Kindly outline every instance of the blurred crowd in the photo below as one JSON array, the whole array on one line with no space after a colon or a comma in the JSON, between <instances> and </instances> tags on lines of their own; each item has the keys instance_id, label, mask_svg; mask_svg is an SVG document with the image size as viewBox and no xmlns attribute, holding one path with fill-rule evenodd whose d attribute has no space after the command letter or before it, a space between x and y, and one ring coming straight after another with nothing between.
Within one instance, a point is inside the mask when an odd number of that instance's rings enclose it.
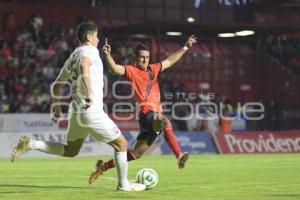
<instances>
[{"instance_id":1,"label":"blurred crowd","mask_svg":"<svg viewBox=\"0 0 300 200\"><path fill-rule=\"evenodd\" d=\"M43 27L43 19L39 14L35 14L30 20L25 28L21 31L16 28L14 21L15 13L10 13L6 17L0 39L0 92L1 96L0 101L0 112L22 113L29 112L49 112L51 99L49 88L50 85L56 77L65 60L76 44L73 34L73 30L65 31L55 17L52 22L49 28Z\"/></svg>"},{"instance_id":2,"label":"blurred crowd","mask_svg":"<svg viewBox=\"0 0 300 200\"><path fill-rule=\"evenodd\" d=\"M65 61L69 55L77 45L74 35L74 30L65 30L56 18L53 19L49 27L44 27L43 19L40 14L36 14L31 17L26 27L20 31L15 25L15 13L9 13L5 19L3 29L1 32L0 41L0 113L49 113L51 105L50 86L55 79ZM191 101L185 97L178 97L170 99L166 99L164 94L168 93L175 94L188 92L184 84L178 81L173 81L170 76L165 76L160 83L162 95L162 101L171 103L182 102L190 102L193 104L202 101L199 97ZM113 51L113 56L118 63L127 64L132 63L134 49L127 44L117 41L112 43ZM114 104L120 101L115 97L112 92L112 85L118 80L123 80L123 77L113 76L106 68L105 73L108 83L107 95L104 101L108 112L112 112ZM188 125L187 120L179 120L173 119L176 130L191 130L196 131L205 130L206 125L200 125L196 121ZM126 84L118 84L115 89L116 95L127 95L130 90L130 86ZM190 108L185 106L177 106L174 111L176 116L183 117L190 114ZM125 100L126 102L135 105L134 98ZM166 114L172 115L171 111ZM206 112L202 109L201 112Z\"/></svg>"},{"instance_id":3,"label":"blurred crowd","mask_svg":"<svg viewBox=\"0 0 300 200\"><path fill-rule=\"evenodd\" d=\"M51 106L50 85L55 79L68 56L78 44L75 38L73 29L65 30L58 20L54 17L49 27L44 26L43 19L40 14L34 14L30 19L26 27L19 31L15 24L15 13L8 13L4 20L3 27L0 33L0 113L49 113ZM167 74L162 74L160 78L161 97L165 111L172 121L176 130L187 131L204 131L215 132L221 129L224 132L230 132L233 126L242 130L249 129L256 130L275 129L279 130L278 126L282 110L278 102L273 102L273 104L265 104L267 108L266 117L262 120L254 122L246 121L242 115L239 122L220 118L220 113L227 117L233 117L239 114L239 108L238 104L233 102L225 96L217 96L213 99L209 99L206 95L193 98L188 97L189 90L186 86L186 82L175 80ZM294 66L300 67L299 55L300 49L300 40L296 38L290 39L277 38L269 36L264 45L268 53L277 58L284 64L290 67ZM134 46L123 41L113 41L111 44L113 48L113 56L117 63L128 64L133 62ZM113 85L116 81L124 79L108 72L107 67L104 65L108 88L104 102L106 106L105 109L109 112L113 112L113 106L121 101L112 94ZM117 84L114 92L118 95L129 95L131 90L129 84ZM121 100L136 106L134 98ZM180 102L182 106L177 106L172 110L171 105L175 105ZM167 98L166 94L172 94L173 98ZM120 105L120 107L126 109L129 105ZM204 104L215 103L216 107ZM200 102L205 105L198 106ZM206 120L209 116L212 120Z\"/></svg>"},{"instance_id":4,"label":"blurred crowd","mask_svg":"<svg viewBox=\"0 0 300 200\"><path fill-rule=\"evenodd\" d=\"M265 51L270 57L279 61L284 68L285 69L294 73L295 73L300 76L300 36L298 35L268 35L262 42L262 46Z\"/></svg>"}]
</instances>

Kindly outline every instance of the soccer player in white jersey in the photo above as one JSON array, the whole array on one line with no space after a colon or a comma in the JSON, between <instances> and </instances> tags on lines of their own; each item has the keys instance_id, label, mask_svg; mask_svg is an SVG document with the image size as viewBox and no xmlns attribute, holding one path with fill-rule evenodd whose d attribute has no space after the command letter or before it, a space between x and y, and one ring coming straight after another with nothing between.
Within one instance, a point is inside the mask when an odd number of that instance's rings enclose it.
<instances>
[{"instance_id":1,"label":"soccer player in white jersey","mask_svg":"<svg viewBox=\"0 0 300 200\"><path fill-rule=\"evenodd\" d=\"M13 161L21 155L29 150L37 150L51 154L67 157L73 157L78 154L86 136L90 134L99 142L106 143L113 147L115 151L115 161L117 166L118 180L118 184L117 189L121 191L140 191L145 190L145 185L136 183L129 183L127 176L128 172L127 151L127 141L121 133L119 129L103 110L103 64L100 58L97 46L99 41L98 36L98 26L94 23L90 21L88 22L83 22L77 26L76 33L77 38L80 44L68 58L53 85L53 95L54 111L52 119L56 122L62 115L60 97L64 83L68 81L72 83L72 101L70 105L68 115L67 144L40 141L36 141L24 136L20 138L18 143L14 149L10 160Z\"/></svg>"}]
</instances>

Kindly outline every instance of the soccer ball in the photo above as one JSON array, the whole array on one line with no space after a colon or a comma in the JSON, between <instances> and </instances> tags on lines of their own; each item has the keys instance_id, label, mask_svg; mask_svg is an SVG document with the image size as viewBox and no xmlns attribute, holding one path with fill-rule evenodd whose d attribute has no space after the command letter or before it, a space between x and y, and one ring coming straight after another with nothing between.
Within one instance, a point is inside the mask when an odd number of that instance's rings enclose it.
<instances>
[{"instance_id":1,"label":"soccer ball","mask_svg":"<svg viewBox=\"0 0 300 200\"><path fill-rule=\"evenodd\" d=\"M155 187L158 183L158 175L156 171L150 168L143 168L137 172L136 179L138 183L141 183L146 185L146 189L149 190Z\"/></svg>"}]
</instances>

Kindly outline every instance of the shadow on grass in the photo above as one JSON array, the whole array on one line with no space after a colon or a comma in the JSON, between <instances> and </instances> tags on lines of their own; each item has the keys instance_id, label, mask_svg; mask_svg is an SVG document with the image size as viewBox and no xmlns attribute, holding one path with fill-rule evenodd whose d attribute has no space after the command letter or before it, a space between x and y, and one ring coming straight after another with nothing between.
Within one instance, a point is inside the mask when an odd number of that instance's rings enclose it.
<instances>
[{"instance_id":1,"label":"shadow on grass","mask_svg":"<svg viewBox=\"0 0 300 200\"><path fill-rule=\"evenodd\" d=\"M10 187L21 188L31 188L48 189L94 189L90 187L71 186L61 186L45 185L27 185L11 184L0 184L0 188L3 187L8 187L12 188Z\"/></svg>"},{"instance_id":2,"label":"shadow on grass","mask_svg":"<svg viewBox=\"0 0 300 200\"><path fill-rule=\"evenodd\" d=\"M91 190L95 190L95 189L94 187L90 187L70 186L64 186L44 185L33 185L13 184L0 184L0 188L19 189L16 191L0 191L0 195L0 199L2 199L2 196L1 195L14 194L32 193L34 191L25 191L23 190L30 189L43 189L47 190L52 189L82 189L87 190L85 189ZM140 195L136 195L140 192L128 192L130 193L124 192L118 192L117 190L113 190L103 196L106 197L106 195L111 199L113 200L114 199L119 200L120 198L121 195L122 197L122 199L141 199ZM97 187L96 190L98 191L98 189ZM97 196L98 194L98 192L97 191ZM21 191L19 190L22 189Z\"/></svg>"},{"instance_id":3,"label":"shadow on grass","mask_svg":"<svg viewBox=\"0 0 300 200\"><path fill-rule=\"evenodd\" d=\"M15 192L9 191L5 192L7 191L3 192L0 192L0 194L9 194L22 193L31 193L28 191L21 191ZM1 195L0 198L1 200Z\"/></svg>"}]
</instances>

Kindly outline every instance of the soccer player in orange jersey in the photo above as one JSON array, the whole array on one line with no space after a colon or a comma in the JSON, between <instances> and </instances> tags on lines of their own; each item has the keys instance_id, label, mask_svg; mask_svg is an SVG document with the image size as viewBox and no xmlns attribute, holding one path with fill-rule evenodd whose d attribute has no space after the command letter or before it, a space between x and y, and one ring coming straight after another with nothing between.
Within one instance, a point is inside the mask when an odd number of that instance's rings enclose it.
<instances>
[{"instance_id":1,"label":"soccer player in orange jersey","mask_svg":"<svg viewBox=\"0 0 300 200\"><path fill-rule=\"evenodd\" d=\"M174 153L177 159L179 168L184 168L186 162L189 156L188 152L182 152L180 147L173 132L171 124L169 120L163 113L160 98L160 91L158 81L158 75L163 71L169 68L175 64L187 51L191 47L197 42L196 36L192 35L186 41L185 46L175 52L166 59L156 64L149 64L150 52L146 46L142 45L138 45L135 51L136 60L135 65L127 65L123 66L115 63L115 62L111 55L111 47L106 40L102 50L103 50L108 65L111 70L117 74L123 76L132 83L135 93L136 100L138 101L140 108L139 120L140 128L140 133L137 138L137 142L132 149L127 151L127 157L128 161L139 159L155 140L162 130L164 133L164 137ZM112 159L104 163L100 159L96 165L96 170L91 174L89 182L91 184L104 172L111 168L115 167L114 160Z\"/></svg>"}]
</instances>

